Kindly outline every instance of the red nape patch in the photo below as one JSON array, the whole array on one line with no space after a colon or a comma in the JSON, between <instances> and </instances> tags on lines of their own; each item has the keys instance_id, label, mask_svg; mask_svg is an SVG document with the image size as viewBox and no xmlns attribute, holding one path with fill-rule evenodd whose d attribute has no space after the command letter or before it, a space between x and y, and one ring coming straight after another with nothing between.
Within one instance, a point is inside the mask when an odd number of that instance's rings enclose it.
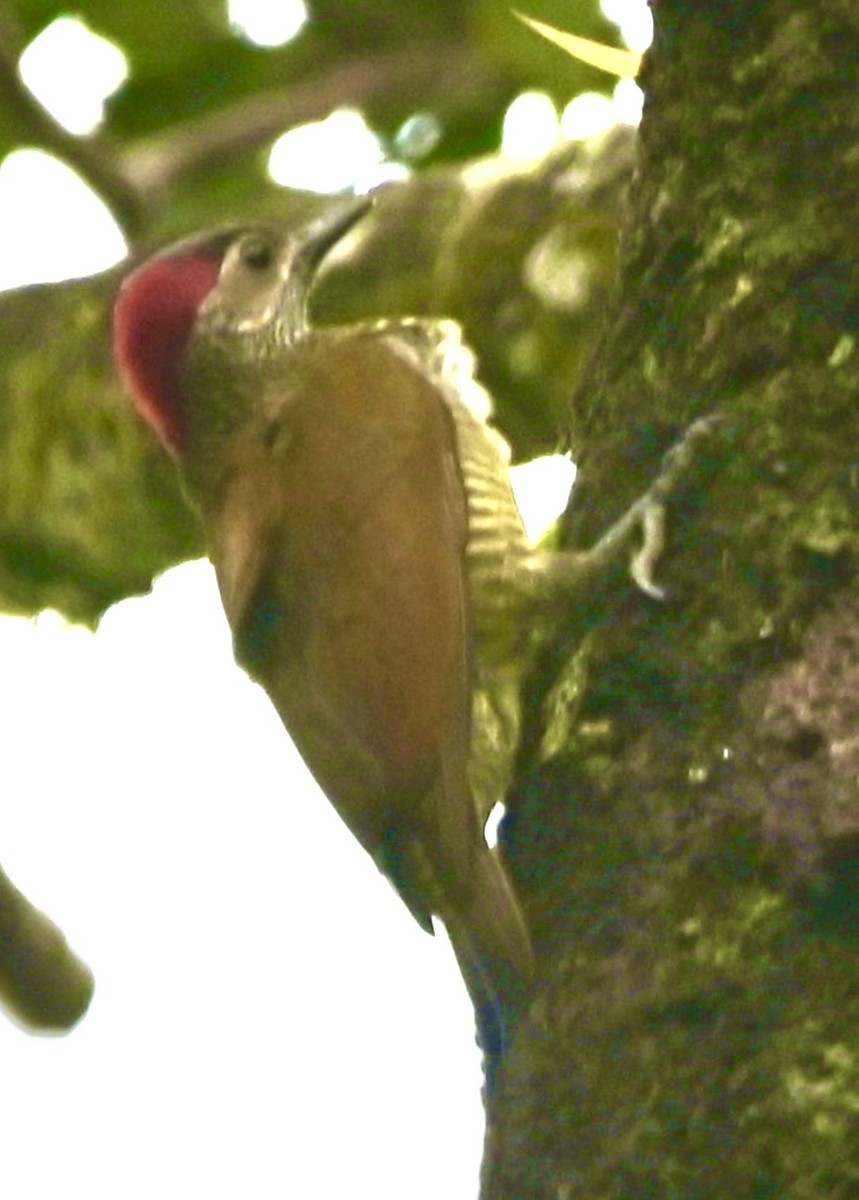
<instances>
[{"instance_id":1,"label":"red nape patch","mask_svg":"<svg viewBox=\"0 0 859 1200\"><path fill-rule=\"evenodd\" d=\"M122 376L130 390L137 409L172 454L180 452L183 429L178 377L184 351L201 305L216 283L221 263L220 257L198 251L149 261L129 276L121 288L114 308L114 352Z\"/></svg>"}]
</instances>

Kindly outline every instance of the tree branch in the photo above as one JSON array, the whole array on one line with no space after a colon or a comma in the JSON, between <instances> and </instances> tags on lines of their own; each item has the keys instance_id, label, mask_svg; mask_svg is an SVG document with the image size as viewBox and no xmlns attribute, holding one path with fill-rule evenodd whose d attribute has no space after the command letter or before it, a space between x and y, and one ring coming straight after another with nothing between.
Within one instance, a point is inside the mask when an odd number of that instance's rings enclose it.
<instances>
[{"instance_id":1,"label":"tree branch","mask_svg":"<svg viewBox=\"0 0 859 1200\"><path fill-rule=\"evenodd\" d=\"M72 953L58 927L19 891L0 868L0 1000L18 1020L36 1031L57 1032L71 1028L85 1013L93 993L93 977L88 968Z\"/></svg>"},{"instance_id":2,"label":"tree branch","mask_svg":"<svg viewBox=\"0 0 859 1200\"><path fill-rule=\"evenodd\" d=\"M113 149L97 137L80 138L70 133L53 118L23 83L18 70L18 61L24 47L15 23L5 6L0 6L0 105L9 115L21 142L29 142L63 160L87 181L109 206L125 232L131 237L139 233L146 223L146 210L142 196L126 176L121 160Z\"/></svg>"},{"instance_id":3,"label":"tree branch","mask_svg":"<svg viewBox=\"0 0 859 1200\"><path fill-rule=\"evenodd\" d=\"M396 94L404 106L413 101L454 111L476 97L508 90L504 77L470 47L457 43L435 43L415 49L393 51L383 55L369 55L337 63L315 76L252 97L227 109L169 129L135 145L125 154L123 172L143 196L153 199L171 189L179 180L209 167L226 164L237 155L269 142L292 126L323 118L342 105L365 106L382 97Z\"/></svg>"}]
</instances>

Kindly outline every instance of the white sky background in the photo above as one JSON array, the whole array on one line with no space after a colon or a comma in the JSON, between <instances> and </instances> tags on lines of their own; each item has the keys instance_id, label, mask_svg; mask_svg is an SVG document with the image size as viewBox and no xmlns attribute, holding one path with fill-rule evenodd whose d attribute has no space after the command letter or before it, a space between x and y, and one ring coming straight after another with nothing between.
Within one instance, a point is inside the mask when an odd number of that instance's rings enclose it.
<instances>
[{"instance_id":1,"label":"white sky background","mask_svg":"<svg viewBox=\"0 0 859 1200\"><path fill-rule=\"evenodd\" d=\"M150 597L124 602L108 612L96 636L47 614L35 622L0 617L0 725L5 735L0 776L0 861L22 889L57 921L96 973L97 991L89 1015L68 1038L32 1038L1 1018L0 1194L10 1200L231 1198L323 1200L372 1190L373 1200L469 1200L476 1195L482 1138L479 1061L470 1009L445 936L426 938L317 791L264 696L235 666L209 564L193 562L162 577ZM0 163L0 288L93 272L122 258L122 239L87 189L64 190L63 168L30 150ZM543 99L530 99L509 122L505 141L510 154L542 153L560 125L573 137L571 109L552 118ZM60 99L42 99L80 133L98 123L100 98L82 96L82 78L64 78L51 57L27 82L50 77ZM284 40L295 32L296 7L257 0L257 16L290 10L280 28L254 26L251 0L233 1L231 16L261 42ZM307 182L326 191L385 168L373 147L350 179ZM118 85L122 64L104 53L102 95ZM94 79L97 70L66 50L60 57ZM604 109L578 104L584 123L606 118ZM546 474L531 489L540 501ZM298 168L286 158L290 182Z\"/></svg>"},{"instance_id":2,"label":"white sky background","mask_svg":"<svg viewBox=\"0 0 859 1200\"><path fill-rule=\"evenodd\" d=\"M55 916L97 973L97 991L89 1015L68 1038L32 1038L1 1022L0 1194L13 1200L46 1200L59 1194L97 1198L282 1196L295 1193L314 1200L352 1192L357 1180L373 1181L374 1197L401 1196L404 1180L415 1197L474 1196L481 1137L478 1063L468 1006L445 942L424 936L313 785L264 696L234 665L209 565L197 562L165 575L149 598L125 602L108 613L96 637L52 618L0 624L4 681L0 697L0 725L6 733L0 839L5 867L34 900Z\"/></svg>"}]
</instances>

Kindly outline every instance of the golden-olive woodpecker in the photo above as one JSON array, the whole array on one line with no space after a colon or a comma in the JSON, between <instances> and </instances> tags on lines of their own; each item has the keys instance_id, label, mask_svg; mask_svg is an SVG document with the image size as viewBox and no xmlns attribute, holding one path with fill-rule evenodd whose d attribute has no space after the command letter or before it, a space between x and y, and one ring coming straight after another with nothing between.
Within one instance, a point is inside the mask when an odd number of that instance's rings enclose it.
<instances>
[{"instance_id":1,"label":"golden-olive woodpecker","mask_svg":"<svg viewBox=\"0 0 859 1200\"><path fill-rule=\"evenodd\" d=\"M464 407L448 355L457 350L452 323L399 322L344 328L311 328L305 310L316 269L326 252L370 207L357 199L293 236L263 224L206 236L169 249L131 274L120 292L115 313L116 358L137 406L175 459L203 523L239 663L264 687L311 771L352 832L393 883L420 924L431 932L433 913L445 922L484 1029L489 1023L503 1039L502 1005L520 1006L533 967L529 935L501 861L487 845L468 775L476 611L467 565L470 555L515 554L504 524L526 545L495 435ZM488 509L496 491L503 500L503 522L490 521Z\"/></svg>"},{"instance_id":2,"label":"golden-olive woodpecker","mask_svg":"<svg viewBox=\"0 0 859 1200\"><path fill-rule=\"evenodd\" d=\"M484 1050L497 1058L528 995L533 953L525 921L501 860L483 838L487 804L474 796L478 770L472 759L472 703L480 676L515 657L528 615L576 600L625 551L635 530L654 512L684 464L672 462L648 494L588 554L541 554L529 544L512 494L503 443L470 402L486 398L472 377L472 358L451 321L395 320L344 327L313 327L306 307L317 269L327 252L370 209L369 199L343 204L295 234L262 223L206 235L175 245L138 268L123 284L115 309L115 351L120 369L138 409L178 464L190 497L200 513L239 663L264 687L311 771L352 832L392 882L422 927L431 932L433 914L443 919L476 1008Z\"/></svg>"}]
</instances>

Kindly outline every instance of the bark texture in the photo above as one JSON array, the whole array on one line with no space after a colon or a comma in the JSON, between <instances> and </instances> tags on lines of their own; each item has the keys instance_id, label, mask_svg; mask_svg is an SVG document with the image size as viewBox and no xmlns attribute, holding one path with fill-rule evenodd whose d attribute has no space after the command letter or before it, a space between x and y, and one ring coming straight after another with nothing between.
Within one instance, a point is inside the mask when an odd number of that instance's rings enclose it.
<instances>
[{"instance_id":1,"label":"bark texture","mask_svg":"<svg viewBox=\"0 0 859 1200\"><path fill-rule=\"evenodd\" d=\"M658 37L642 72L648 99L620 253L619 282L602 341L573 405L569 434L582 469L567 524L569 538L587 544L643 487L665 446L697 415L719 409L727 418L671 509L661 576L670 597L661 605L621 584L577 622L574 640L557 648L530 689L531 725L509 828L508 848L540 938L543 983L497 1102L483 1178L486 1198L849 1197L859 1193L859 594L856 579L859 502L859 259L857 161L859 154L859 10L850 2L695 3L653 0Z\"/></svg>"}]
</instances>

